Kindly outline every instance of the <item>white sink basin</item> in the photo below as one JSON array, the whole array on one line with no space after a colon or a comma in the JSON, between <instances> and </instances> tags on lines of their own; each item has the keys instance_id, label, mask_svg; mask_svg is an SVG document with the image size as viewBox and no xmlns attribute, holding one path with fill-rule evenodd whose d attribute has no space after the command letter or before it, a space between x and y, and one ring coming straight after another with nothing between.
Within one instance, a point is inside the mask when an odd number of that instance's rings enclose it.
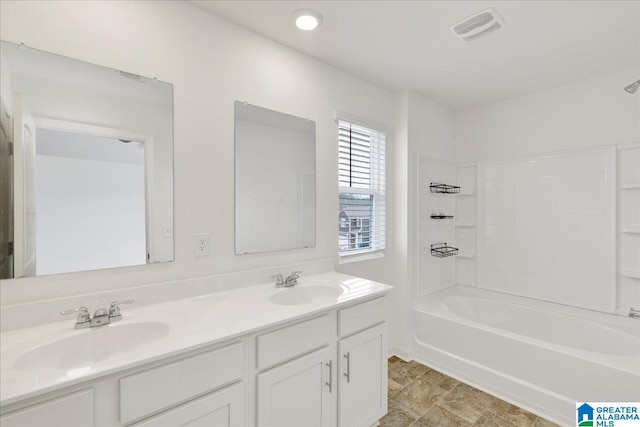
<instances>
[{"instance_id":1,"label":"white sink basin","mask_svg":"<svg viewBox=\"0 0 640 427\"><path fill-rule=\"evenodd\" d=\"M63 370L71 371L83 368L87 369L99 362L131 351L162 339L171 331L171 326L167 323L156 321L142 321L129 323L125 320L110 325L74 331L67 336L35 348L23 354L15 360L14 366L18 371L33 372L47 372Z\"/></svg>"},{"instance_id":2,"label":"white sink basin","mask_svg":"<svg viewBox=\"0 0 640 427\"><path fill-rule=\"evenodd\" d=\"M287 288L273 295L268 299L273 303L283 305L300 305L326 301L336 301L339 296L343 293L343 289L331 286L313 285L305 286Z\"/></svg>"}]
</instances>

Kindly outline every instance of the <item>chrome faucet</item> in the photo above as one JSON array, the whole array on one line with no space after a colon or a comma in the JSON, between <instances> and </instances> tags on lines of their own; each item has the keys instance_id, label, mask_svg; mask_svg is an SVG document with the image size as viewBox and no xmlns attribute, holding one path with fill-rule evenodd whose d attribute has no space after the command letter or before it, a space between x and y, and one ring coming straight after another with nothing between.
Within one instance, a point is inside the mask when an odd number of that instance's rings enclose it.
<instances>
[{"instance_id":1,"label":"chrome faucet","mask_svg":"<svg viewBox=\"0 0 640 427\"><path fill-rule=\"evenodd\" d=\"M275 286L279 288L280 287L284 287L285 284L284 281L283 277L281 273L279 273L270 277L276 279L276 281Z\"/></svg>"},{"instance_id":2,"label":"chrome faucet","mask_svg":"<svg viewBox=\"0 0 640 427\"><path fill-rule=\"evenodd\" d=\"M77 308L60 312L61 315L66 316L77 312L78 313L74 329L80 329L89 328L106 325L122 319L119 306L121 304L130 304L134 302L134 300L125 300L121 301L115 301L110 304L109 310L102 308L95 311L92 318L89 314L88 308L84 306Z\"/></svg>"},{"instance_id":3,"label":"chrome faucet","mask_svg":"<svg viewBox=\"0 0 640 427\"><path fill-rule=\"evenodd\" d=\"M633 318L640 319L640 310L635 310L634 308L630 308L630 310L628 316Z\"/></svg>"},{"instance_id":4,"label":"chrome faucet","mask_svg":"<svg viewBox=\"0 0 640 427\"><path fill-rule=\"evenodd\" d=\"M276 279L276 283L275 286L279 288L282 287L292 287L296 285L302 271L293 271L286 279L279 273L270 277Z\"/></svg>"},{"instance_id":5,"label":"chrome faucet","mask_svg":"<svg viewBox=\"0 0 640 427\"><path fill-rule=\"evenodd\" d=\"M297 280L302 272L303 271L293 271L284 281L284 287L292 287L298 284Z\"/></svg>"}]
</instances>

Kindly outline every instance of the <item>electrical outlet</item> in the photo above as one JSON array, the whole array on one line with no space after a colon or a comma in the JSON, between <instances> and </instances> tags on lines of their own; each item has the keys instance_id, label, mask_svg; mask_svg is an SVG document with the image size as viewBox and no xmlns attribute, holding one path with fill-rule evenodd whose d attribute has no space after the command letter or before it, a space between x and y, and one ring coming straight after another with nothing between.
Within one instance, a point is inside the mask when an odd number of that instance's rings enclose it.
<instances>
[{"instance_id":1,"label":"electrical outlet","mask_svg":"<svg viewBox=\"0 0 640 427\"><path fill-rule=\"evenodd\" d=\"M210 233L195 233L194 236L194 257L199 258L204 258L208 257L209 253L210 239Z\"/></svg>"}]
</instances>

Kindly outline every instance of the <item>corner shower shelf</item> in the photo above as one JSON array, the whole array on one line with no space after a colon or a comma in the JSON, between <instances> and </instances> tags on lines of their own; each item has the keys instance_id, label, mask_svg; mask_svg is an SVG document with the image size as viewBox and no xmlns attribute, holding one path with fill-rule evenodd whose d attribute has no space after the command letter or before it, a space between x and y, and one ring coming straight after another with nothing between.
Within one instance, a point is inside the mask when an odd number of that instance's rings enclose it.
<instances>
[{"instance_id":1,"label":"corner shower shelf","mask_svg":"<svg viewBox=\"0 0 640 427\"><path fill-rule=\"evenodd\" d=\"M471 221L467 222L465 222L459 221L461 222L456 222L455 225L457 227L473 227L475 226L475 222Z\"/></svg>"},{"instance_id":2,"label":"corner shower shelf","mask_svg":"<svg viewBox=\"0 0 640 427\"><path fill-rule=\"evenodd\" d=\"M437 183L431 182L430 186L429 186L431 194L432 193L455 194L459 193L460 192L460 188L459 186L447 185L448 184Z\"/></svg>"},{"instance_id":3,"label":"corner shower shelf","mask_svg":"<svg viewBox=\"0 0 640 427\"><path fill-rule=\"evenodd\" d=\"M640 183L627 183L621 185L621 189L626 190L636 189L640 189Z\"/></svg>"},{"instance_id":4,"label":"corner shower shelf","mask_svg":"<svg viewBox=\"0 0 640 427\"><path fill-rule=\"evenodd\" d=\"M455 217L452 215L445 215L441 213L439 214L432 214L431 213L430 218L435 219L451 219Z\"/></svg>"},{"instance_id":5,"label":"corner shower shelf","mask_svg":"<svg viewBox=\"0 0 640 427\"><path fill-rule=\"evenodd\" d=\"M621 275L625 277L632 278L640 279L640 271L628 270L622 270L621 273Z\"/></svg>"},{"instance_id":6,"label":"corner shower shelf","mask_svg":"<svg viewBox=\"0 0 640 427\"><path fill-rule=\"evenodd\" d=\"M447 245L447 243L439 243L431 245L431 255L435 257L443 258L459 254L458 253L458 248L452 247Z\"/></svg>"},{"instance_id":7,"label":"corner shower shelf","mask_svg":"<svg viewBox=\"0 0 640 427\"><path fill-rule=\"evenodd\" d=\"M622 233L639 234L640 234L640 226L623 226L621 229Z\"/></svg>"}]
</instances>

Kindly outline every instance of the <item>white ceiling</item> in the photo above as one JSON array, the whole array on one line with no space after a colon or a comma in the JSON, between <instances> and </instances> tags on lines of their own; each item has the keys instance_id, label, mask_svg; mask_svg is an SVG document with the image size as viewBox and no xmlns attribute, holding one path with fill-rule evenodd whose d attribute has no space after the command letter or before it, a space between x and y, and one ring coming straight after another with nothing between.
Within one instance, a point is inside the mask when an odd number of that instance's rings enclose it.
<instances>
[{"instance_id":1,"label":"white ceiling","mask_svg":"<svg viewBox=\"0 0 640 427\"><path fill-rule=\"evenodd\" d=\"M280 43L319 59L357 76L393 90L407 89L419 93L455 110L460 110L640 65L640 1L363 1L191 1L196 5ZM466 43L456 38L449 29L452 24L488 7L494 7L505 19L505 27L482 38ZM298 30L290 17L291 12L299 8L312 8L323 14L324 22L317 30L308 33Z\"/></svg>"}]
</instances>

